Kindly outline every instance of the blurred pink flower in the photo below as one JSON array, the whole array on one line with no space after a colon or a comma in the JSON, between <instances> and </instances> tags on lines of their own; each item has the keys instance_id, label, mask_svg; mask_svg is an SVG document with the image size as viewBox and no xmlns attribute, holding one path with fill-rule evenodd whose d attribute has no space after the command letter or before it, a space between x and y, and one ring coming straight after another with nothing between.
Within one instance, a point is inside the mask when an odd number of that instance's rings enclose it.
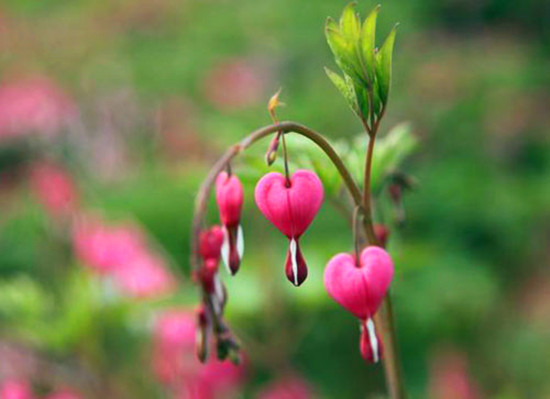
<instances>
[{"instance_id":1,"label":"blurred pink flower","mask_svg":"<svg viewBox=\"0 0 550 399\"><path fill-rule=\"evenodd\" d=\"M34 165L31 170L31 187L34 193L46 211L54 217L67 216L75 210L77 206L78 198L77 190L71 175L62 167L53 163L47 162L41 162Z\"/></svg>"},{"instance_id":2,"label":"blurred pink flower","mask_svg":"<svg viewBox=\"0 0 550 399\"><path fill-rule=\"evenodd\" d=\"M429 382L428 390L430 399L477 399L481 398L477 385L470 377L468 370L468 362L466 356L462 353L454 351L443 351L435 354L431 360Z\"/></svg>"},{"instance_id":3,"label":"blurred pink flower","mask_svg":"<svg viewBox=\"0 0 550 399\"><path fill-rule=\"evenodd\" d=\"M67 390L61 390L63 391L58 391L51 394L46 397L45 399L81 399L83 398L79 395L71 391Z\"/></svg>"},{"instance_id":4,"label":"blurred pink flower","mask_svg":"<svg viewBox=\"0 0 550 399\"><path fill-rule=\"evenodd\" d=\"M175 287L175 279L168 270L163 259L158 256L144 252L130 259L126 262L113 269L113 274L115 282L127 295L138 298L142 298L153 297L167 294L173 291Z\"/></svg>"},{"instance_id":5,"label":"blurred pink flower","mask_svg":"<svg viewBox=\"0 0 550 399\"><path fill-rule=\"evenodd\" d=\"M311 399L315 397L312 387L310 386L308 382L298 375L294 374L294 375L287 376L273 382L266 387L257 395L257 399Z\"/></svg>"},{"instance_id":6,"label":"blurred pink flower","mask_svg":"<svg viewBox=\"0 0 550 399\"><path fill-rule=\"evenodd\" d=\"M76 256L87 266L98 273L110 276L121 291L131 297L142 298L168 294L175 288L175 278L170 272L161 256L155 253L148 246L144 234L138 227L131 225L119 225L111 226L96 218L85 217L76 222L73 234L73 240Z\"/></svg>"},{"instance_id":7,"label":"blurred pink flower","mask_svg":"<svg viewBox=\"0 0 550 399\"><path fill-rule=\"evenodd\" d=\"M266 72L249 62L243 59L237 59L235 60L227 60L213 67L207 74L204 79L204 89L206 98L214 105L221 110L232 110L245 108L261 101L265 91L265 84Z\"/></svg>"},{"instance_id":8,"label":"blurred pink flower","mask_svg":"<svg viewBox=\"0 0 550 399\"><path fill-rule=\"evenodd\" d=\"M153 368L155 373L160 381L175 390L177 399L191 398L210 399L229 394L237 389L244 378L245 370L244 365L236 366L228 361L222 362L212 358L205 364L200 363L195 352L196 327L194 314L186 309L169 311L160 316L155 325L154 334L153 359Z\"/></svg>"},{"instance_id":9,"label":"blurred pink flower","mask_svg":"<svg viewBox=\"0 0 550 399\"><path fill-rule=\"evenodd\" d=\"M0 399L32 399L33 397L30 386L27 382L16 380L8 380L3 383L0 389Z\"/></svg>"},{"instance_id":10,"label":"blurred pink flower","mask_svg":"<svg viewBox=\"0 0 550 399\"><path fill-rule=\"evenodd\" d=\"M141 231L133 226L108 226L98 218L84 217L76 222L73 234L74 247L78 258L87 266L99 273L104 273L109 272L120 266L132 261L145 252L145 241Z\"/></svg>"},{"instance_id":11,"label":"blurred pink flower","mask_svg":"<svg viewBox=\"0 0 550 399\"><path fill-rule=\"evenodd\" d=\"M41 77L5 83L0 86L0 139L24 136L30 133L40 132L46 135L51 135L57 133L76 113L76 108L71 99L58 87L51 80Z\"/></svg>"}]
</instances>

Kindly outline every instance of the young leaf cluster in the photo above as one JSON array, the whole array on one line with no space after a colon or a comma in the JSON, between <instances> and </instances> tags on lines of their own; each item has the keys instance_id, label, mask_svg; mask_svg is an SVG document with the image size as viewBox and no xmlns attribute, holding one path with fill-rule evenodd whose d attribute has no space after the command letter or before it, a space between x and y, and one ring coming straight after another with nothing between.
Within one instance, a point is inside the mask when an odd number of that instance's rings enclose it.
<instances>
[{"instance_id":1,"label":"young leaf cluster","mask_svg":"<svg viewBox=\"0 0 550 399\"><path fill-rule=\"evenodd\" d=\"M338 23L329 17L326 22L325 31L327 41L342 75L341 75L325 67L327 75L346 100L356 115L361 119L369 134L375 133L378 122L382 117L388 100L391 82L391 72L392 56L397 25L390 32L380 49L376 47L375 41L376 22L380 6L376 6L362 23L356 9L356 3L352 2L346 6Z\"/></svg>"}]
</instances>

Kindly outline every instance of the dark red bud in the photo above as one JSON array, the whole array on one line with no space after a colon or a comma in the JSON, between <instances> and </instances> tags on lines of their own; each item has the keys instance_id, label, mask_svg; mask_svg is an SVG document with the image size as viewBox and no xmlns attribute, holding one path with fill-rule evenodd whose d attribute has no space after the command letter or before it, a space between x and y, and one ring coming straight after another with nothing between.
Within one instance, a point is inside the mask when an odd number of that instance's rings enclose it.
<instances>
[{"instance_id":1,"label":"dark red bud","mask_svg":"<svg viewBox=\"0 0 550 399\"><path fill-rule=\"evenodd\" d=\"M281 134L277 133L272 140L269 146L265 157L267 165L270 166L274 163L277 157L277 153L280 139L280 135Z\"/></svg>"},{"instance_id":2,"label":"dark red bud","mask_svg":"<svg viewBox=\"0 0 550 399\"><path fill-rule=\"evenodd\" d=\"M375 236L376 236L378 242L382 248L386 248L387 243L390 233L389 229L384 225L382 224L375 224L374 227Z\"/></svg>"},{"instance_id":3,"label":"dark red bud","mask_svg":"<svg viewBox=\"0 0 550 399\"><path fill-rule=\"evenodd\" d=\"M219 226L214 226L209 229L202 231L199 238L199 252L201 256L204 260L212 259L219 260L221 252L221 248L223 243L224 238L223 229Z\"/></svg>"},{"instance_id":4,"label":"dark red bud","mask_svg":"<svg viewBox=\"0 0 550 399\"><path fill-rule=\"evenodd\" d=\"M300 286L304 282L307 277L308 273L307 265L303 256L300 249L299 243L296 239L292 238L289 243L289 249L287 253L285 264L285 272L288 279L292 284L296 286Z\"/></svg>"},{"instance_id":5,"label":"dark red bud","mask_svg":"<svg viewBox=\"0 0 550 399\"><path fill-rule=\"evenodd\" d=\"M362 357L367 361L371 363L377 363L382 358L384 350L383 343L379 335L375 330L374 322L370 318L365 321L361 322L360 350Z\"/></svg>"}]
</instances>

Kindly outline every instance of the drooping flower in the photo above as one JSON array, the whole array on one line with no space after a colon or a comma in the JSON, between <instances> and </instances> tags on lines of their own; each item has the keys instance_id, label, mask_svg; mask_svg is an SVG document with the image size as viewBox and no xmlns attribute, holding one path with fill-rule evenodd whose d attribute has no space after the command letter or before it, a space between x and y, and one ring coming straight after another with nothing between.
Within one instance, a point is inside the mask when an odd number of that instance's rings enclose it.
<instances>
[{"instance_id":1,"label":"drooping flower","mask_svg":"<svg viewBox=\"0 0 550 399\"><path fill-rule=\"evenodd\" d=\"M232 275L238 271L244 250L244 244L242 228L240 222L243 200L243 187L238 177L233 174L230 175L224 171L218 175L216 182L216 200L219 208L220 218L223 225L224 240L221 251L223 260Z\"/></svg>"},{"instance_id":2,"label":"drooping flower","mask_svg":"<svg viewBox=\"0 0 550 399\"><path fill-rule=\"evenodd\" d=\"M296 374L286 376L271 383L259 392L256 399L313 399L315 396L314 392L310 384L302 377Z\"/></svg>"},{"instance_id":3,"label":"drooping flower","mask_svg":"<svg viewBox=\"0 0 550 399\"><path fill-rule=\"evenodd\" d=\"M315 173L307 170L297 170L288 181L282 174L274 172L265 175L258 183L255 190L255 202L264 216L289 239L289 247L285 264L285 270L287 277L295 286L299 286L307 278L307 266L300 249L299 239L314 219L322 204L324 193L322 183Z\"/></svg>"},{"instance_id":4,"label":"drooping flower","mask_svg":"<svg viewBox=\"0 0 550 399\"><path fill-rule=\"evenodd\" d=\"M73 179L65 169L60 166L50 162L41 162L34 165L31 170L31 188L45 210L54 217L67 216L71 213L76 210L78 199L78 194Z\"/></svg>"},{"instance_id":5,"label":"drooping flower","mask_svg":"<svg viewBox=\"0 0 550 399\"><path fill-rule=\"evenodd\" d=\"M31 390L30 385L26 381L16 380L8 380L2 383L0 390L0 399L31 399L34 397Z\"/></svg>"},{"instance_id":6,"label":"drooping flower","mask_svg":"<svg viewBox=\"0 0 550 399\"><path fill-rule=\"evenodd\" d=\"M153 362L153 369L158 379L182 398L211 399L238 389L244 377L245 369L243 365L237 366L227 361L223 362L213 358L206 364L200 363L195 354L196 321L193 313L186 309L175 309L164 313L157 320L154 327Z\"/></svg>"},{"instance_id":7,"label":"drooping flower","mask_svg":"<svg viewBox=\"0 0 550 399\"><path fill-rule=\"evenodd\" d=\"M393 278L394 268L391 258L384 249L374 246L369 246L363 250L358 261L353 255L345 253L336 254L328 263L324 275L324 284L330 296L344 308L361 320L361 336L360 345L361 353L366 360L376 362L381 358L383 347L382 342L375 330L372 318L380 306L388 290Z\"/></svg>"}]
</instances>

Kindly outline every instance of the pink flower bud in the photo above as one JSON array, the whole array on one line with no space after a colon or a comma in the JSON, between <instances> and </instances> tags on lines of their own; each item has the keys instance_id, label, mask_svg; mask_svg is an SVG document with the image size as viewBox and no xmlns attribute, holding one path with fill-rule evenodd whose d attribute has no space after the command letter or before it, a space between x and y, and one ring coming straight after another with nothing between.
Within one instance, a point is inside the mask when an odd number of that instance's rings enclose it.
<instances>
[{"instance_id":1,"label":"pink flower bud","mask_svg":"<svg viewBox=\"0 0 550 399\"><path fill-rule=\"evenodd\" d=\"M219 261L221 253L221 249L223 242L224 238L224 234L222 228L218 226L214 226L209 229L201 232L199 240L199 252L201 256L204 260L213 259Z\"/></svg>"},{"instance_id":2,"label":"pink flower bud","mask_svg":"<svg viewBox=\"0 0 550 399\"><path fill-rule=\"evenodd\" d=\"M33 395L30 387L28 383L24 381L13 380L5 381L0 389L0 399L32 399Z\"/></svg>"},{"instance_id":3,"label":"pink flower bud","mask_svg":"<svg viewBox=\"0 0 550 399\"><path fill-rule=\"evenodd\" d=\"M240 225L240 221L243 202L243 188L239 179L234 175L230 175L226 172L221 172L218 176L216 182L216 200L219 208L220 218L224 227L224 239L221 251L223 260L232 275L238 271L244 250L244 246L242 229Z\"/></svg>"},{"instance_id":4,"label":"pink flower bud","mask_svg":"<svg viewBox=\"0 0 550 399\"><path fill-rule=\"evenodd\" d=\"M360 350L362 357L367 361L373 363L377 363L383 356L384 348L383 343L379 335L375 330L373 321L369 318L364 322L361 323Z\"/></svg>"},{"instance_id":5,"label":"pink flower bud","mask_svg":"<svg viewBox=\"0 0 550 399\"><path fill-rule=\"evenodd\" d=\"M218 271L218 260L210 258L203 262L202 266L197 272L196 277L202 286L204 291L208 293L213 293L216 288L216 275Z\"/></svg>"},{"instance_id":6,"label":"pink flower bud","mask_svg":"<svg viewBox=\"0 0 550 399\"><path fill-rule=\"evenodd\" d=\"M299 286L305 279L307 275L307 267L299 247L299 239L312 222L322 203L324 194L322 184L316 174L307 170L298 170L293 175L288 186L286 179L282 174L274 172L265 175L258 183L255 190L255 201L263 215L288 238L290 243L285 266L288 278L294 285Z\"/></svg>"}]
</instances>

